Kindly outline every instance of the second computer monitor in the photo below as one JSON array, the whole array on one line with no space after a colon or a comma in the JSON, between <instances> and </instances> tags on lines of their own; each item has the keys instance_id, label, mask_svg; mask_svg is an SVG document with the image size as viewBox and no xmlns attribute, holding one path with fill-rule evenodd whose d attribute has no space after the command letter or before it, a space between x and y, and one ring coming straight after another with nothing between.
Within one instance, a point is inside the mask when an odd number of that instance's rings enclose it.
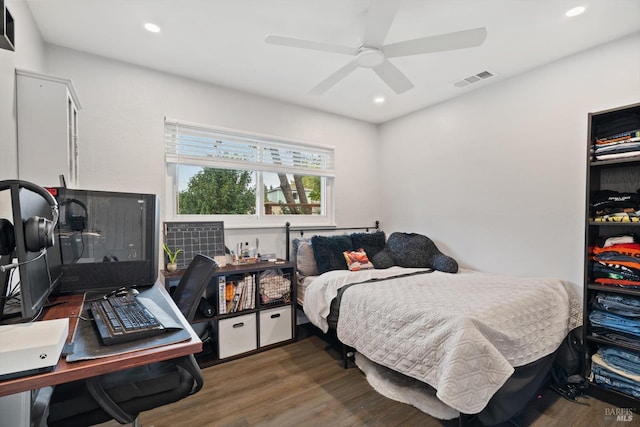
<instances>
[{"instance_id":1,"label":"second computer monitor","mask_svg":"<svg viewBox=\"0 0 640 427\"><path fill-rule=\"evenodd\" d=\"M59 289L61 293L87 291L107 291L123 286L151 285L155 282L158 273L159 227L159 209L157 196L150 194L96 191L59 188L53 189L60 208L60 218L58 224L58 238L62 259L62 277Z\"/></svg>"}]
</instances>

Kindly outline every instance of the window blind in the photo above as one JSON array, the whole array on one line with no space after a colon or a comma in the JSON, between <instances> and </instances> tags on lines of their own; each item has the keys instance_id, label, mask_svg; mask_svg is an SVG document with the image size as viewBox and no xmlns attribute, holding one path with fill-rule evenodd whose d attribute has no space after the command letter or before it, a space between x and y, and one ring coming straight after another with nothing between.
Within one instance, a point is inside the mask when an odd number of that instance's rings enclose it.
<instances>
[{"instance_id":1,"label":"window blind","mask_svg":"<svg viewBox=\"0 0 640 427\"><path fill-rule=\"evenodd\" d=\"M231 169L253 170L300 175L335 177L334 162L335 157L333 148L276 139L259 135L244 134L165 118L165 159L167 163L172 163Z\"/></svg>"}]
</instances>

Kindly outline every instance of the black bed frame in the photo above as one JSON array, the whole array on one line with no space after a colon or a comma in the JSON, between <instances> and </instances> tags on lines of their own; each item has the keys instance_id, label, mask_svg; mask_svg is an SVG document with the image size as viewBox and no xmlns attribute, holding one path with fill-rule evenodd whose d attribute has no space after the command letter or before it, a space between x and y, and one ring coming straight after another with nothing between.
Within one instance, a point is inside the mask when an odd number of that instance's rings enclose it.
<instances>
[{"instance_id":1,"label":"black bed frame","mask_svg":"<svg viewBox=\"0 0 640 427\"><path fill-rule=\"evenodd\" d=\"M329 227L331 226L323 227L291 227L291 223L286 222L285 226L286 240L285 254L287 260L290 260L291 238L291 233L295 232L299 233L300 237L304 237L304 232L324 232L343 231L350 230L354 231L359 230L364 230L368 232L373 229L374 230L379 230L379 226L380 222L376 220L373 227L369 226L353 227Z\"/></svg>"},{"instance_id":2,"label":"black bed frame","mask_svg":"<svg viewBox=\"0 0 640 427\"><path fill-rule=\"evenodd\" d=\"M380 230L380 221L376 220L373 227L371 226L343 227L291 227L290 223L286 221L285 228L285 235L286 233L285 242L285 251L287 262L290 258L291 242L292 232L299 233L300 238L304 237L304 232L323 232L346 231L355 231L362 230L366 232L373 230ZM348 360L354 356L354 349L345 345L338 340L336 335L335 339L337 340L341 347L341 355L343 366L343 368L348 369Z\"/></svg>"},{"instance_id":3,"label":"black bed frame","mask_svg":"<svg viewBox=\"0 0 640 427\"><path fill-rule=\"evenodd\" d=\"M286 223L286 259L290 261L291 237L291 232L299 233L299 237L303 237L305 232L327 232L353 230L364 230L368 232L372 230L380 230L379 221L376 220L373 227L369 226L355 227L295 227L291 227L289 222ZM334 332L335 338L341 347L343 367L348 369L348 360L354 356L354 349L341 343L337 338L337 334ZM530 369L537 369L539 365L544 371L548 369L549 363L554 360L558 349L556 352L543 358L539 361L533 362ZM479 414L468 414L460 413L457 426L462 427L474 424L478 421L473 419ZM516 369L516 375L520 369L522 373L523 367ZM518 396L512 403L520 400ZM548 368L542 368L545 364ZM516 388L520 387L516 383ZM541 383L539 387L543 385Z\"/></svg>"}]
</instances>

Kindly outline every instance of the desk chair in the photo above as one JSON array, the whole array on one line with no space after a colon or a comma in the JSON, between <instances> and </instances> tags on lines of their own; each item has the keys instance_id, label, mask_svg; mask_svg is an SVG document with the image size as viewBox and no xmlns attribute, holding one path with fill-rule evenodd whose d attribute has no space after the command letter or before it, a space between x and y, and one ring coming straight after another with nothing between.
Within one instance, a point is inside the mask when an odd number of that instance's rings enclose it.
<instances>
[{"instance_id":1,"label":"desk chair","mask_svg":"<svg viewBox=\"0 0 640 427\"><path fill-rule=\"evenodd\" d=\"M101 423L114 419L122 424L132 423L138 425L137 418L140 412L180 400L200 390L203 385L202 374L193 355L127 369L125 370L56 386L50 401L48 421L48 427L62 427L85 426ZM191 262L172 296L178 307L188 321L192 321L201 297L218 265L214 260L198 253Z\"/></svg>"}]
</instances>

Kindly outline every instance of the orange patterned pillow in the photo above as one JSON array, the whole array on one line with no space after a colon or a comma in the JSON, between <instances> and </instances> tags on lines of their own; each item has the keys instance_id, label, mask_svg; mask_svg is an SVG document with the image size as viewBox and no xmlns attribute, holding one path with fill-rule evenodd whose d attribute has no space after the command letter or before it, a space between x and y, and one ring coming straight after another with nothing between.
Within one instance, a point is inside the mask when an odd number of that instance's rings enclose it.
<instances>
[{"instance_id":1,"label":"orange patterned pillow","mask_svg":"<svg viewBox=\"0 0 640 427\"><path fill-rule=\"evenodd\" d=\"M343 252L344 257L348 267L350 271L358 271L358 270L374 268L373 264L370 262L366 253L361 247L358 251L347 251Z\"/></svg>"}]
</instances>

